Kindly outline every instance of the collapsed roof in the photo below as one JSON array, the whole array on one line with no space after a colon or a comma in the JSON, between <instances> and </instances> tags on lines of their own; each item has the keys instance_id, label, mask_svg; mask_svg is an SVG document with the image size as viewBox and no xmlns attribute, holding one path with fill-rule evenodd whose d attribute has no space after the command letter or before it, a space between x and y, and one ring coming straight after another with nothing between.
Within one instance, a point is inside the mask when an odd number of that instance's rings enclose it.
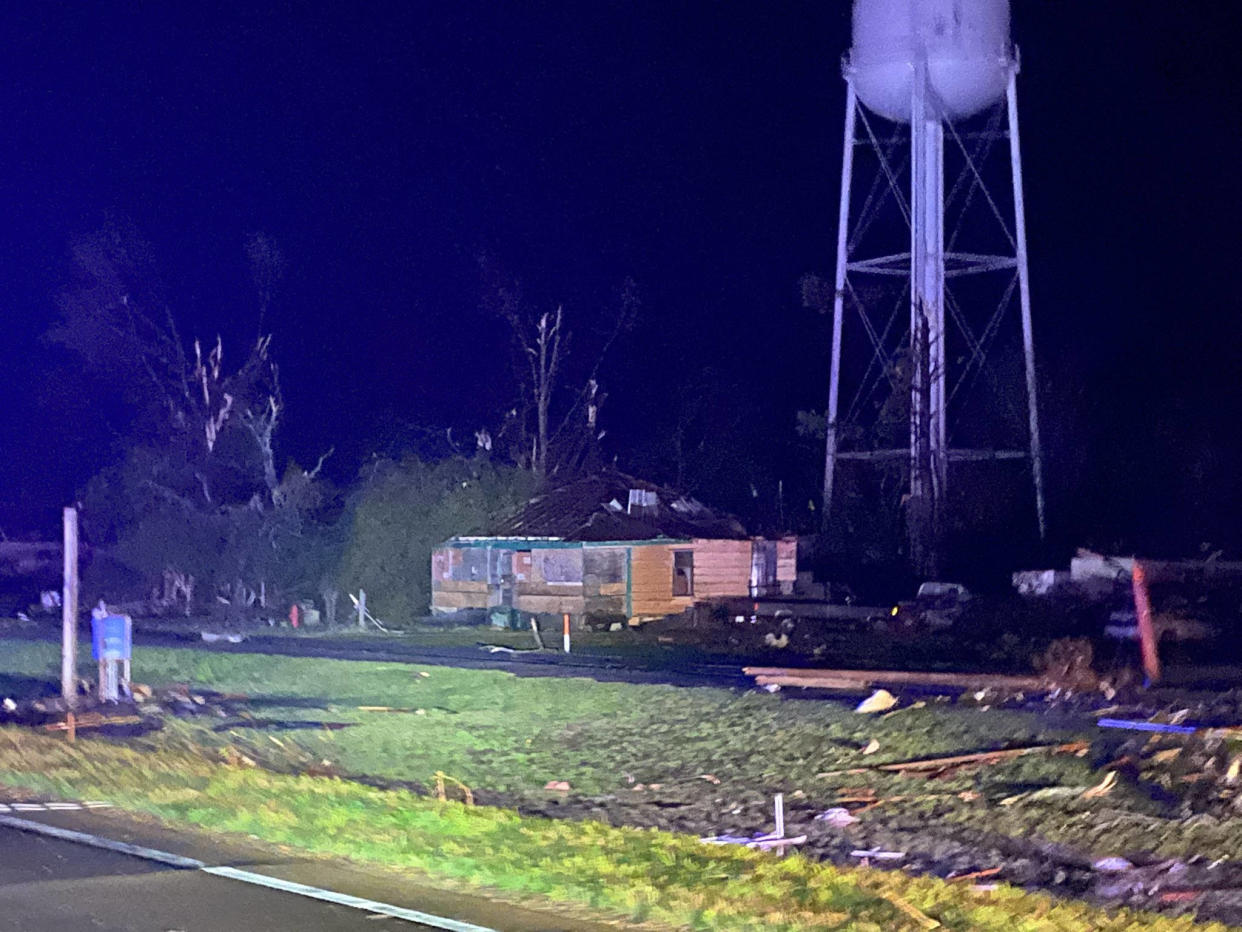
<instances>
[{"instance_id":1,"label":"collapsed roof","mask_svg":"<svg viewBox=\"0 0 1242 932\"><path fill-rule=\"evenodd\" d=\"M736 518L710 509L697 500L661 486L617 472L577 480L548 490L533 498L517 512L498 522L488 537L552 538L569 541L631 541L663 538L746 539L750 536Z\"/></svg>"}]
</instances>

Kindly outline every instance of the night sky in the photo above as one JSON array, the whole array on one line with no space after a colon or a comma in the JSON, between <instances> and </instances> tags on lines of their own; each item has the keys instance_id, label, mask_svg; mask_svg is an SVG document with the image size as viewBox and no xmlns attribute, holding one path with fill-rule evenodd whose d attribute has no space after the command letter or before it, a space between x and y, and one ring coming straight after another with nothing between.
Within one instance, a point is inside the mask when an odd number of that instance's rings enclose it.
<instances>
[{"instance_id":1,"label":"night sky","mask_svg":"<svg viewBox=\"0 0 1242 932\"><path fill-rule=\"evenodd\" d=\"M70 274L67 243L113 216L127 217L155 247L184 335L222 336L236 358L257 327L241 243L249 232L266 231L282 246L289 268L269 320L289 407L282 450L304 464L333 444L332 475L347 482L368 454L401 450L432 429L493 426L513 398L505 333L480 308L480 254L520 280L535 306L563 304L583 359L608 320L623 280L634 278L644 299L640 319L604 366L606 449L621 467L672 482L666 439L679 411L699 409L705 432L737 438L714 453L715 471L687 479L699 496L745 513L768 507L781 480L793 511L816 491L822 455L795 438L794 412L825 405L828 321L799 304L798 278L809 271L832 277L844 92L838 62L850 39L846 0L774 4L506 4L454 2L314 5L26 4L9 11L0 85L6 131L0 141L0 294L6 365L0 417L0 529L55 531L55 512L114 452L114 413L99 409L71 360L41 340ZM1014 6L1035 323L1056 542L1167 551L1242 544L1238 459L1242 452L1242 328L1238 327L1242 126L1237 66L1242 4L1217 0L1017 0Z\"/></svg>"}]
</instances>

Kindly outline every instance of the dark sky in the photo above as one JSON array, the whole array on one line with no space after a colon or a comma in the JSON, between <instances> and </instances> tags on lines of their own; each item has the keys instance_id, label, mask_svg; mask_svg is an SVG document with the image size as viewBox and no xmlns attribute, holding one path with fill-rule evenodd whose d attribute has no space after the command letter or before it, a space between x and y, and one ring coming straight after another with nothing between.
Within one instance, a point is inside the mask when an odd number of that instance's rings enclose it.
<instances>
[{"instance_id":1,"label":"dark sky","mask_svg":"<svg viewBox=\"0 0 1242 932\"><path fill-rule=\"evenodd\" d=\"M844 92L838 62L850 39L845 0L774 4L507 4L454 2L320 5L28 4L9 12L0 73L6 132L0 140L0 302L8 363L0 415L1 495L11 526L45 520L104 459L98 411L40 336L55 315L54 294L69 278L67 243L115 213L129 218L156 247L184 331L241 344L255 330L241 241L258 229L279 241L290 267L271 320L289 408L283 448L303 462L334 443L338 478L411 425L474 430L510 403L504 337L481 311L476 257L484 251L523 283L535 303L563 303L583 348L605 323L618 286L629 275L643 291L642 318L605 369L610 450L623 466L658 472L675 401L706 380L720 431L740 430L736 460L721 457L721 487L694 490L732 507L752 482L806 491L820 467L793 438L794 411L825 404L826 321L799 306L797 280L805 271L832 275ZM1242 5L1216 0L1016 0L1013 29L1024 56L1019 80L1036 332L1049 442L1054 527L1063 540L1182 548L1198 541L1238 542L1242 363L1238 289L1240 113L1235 45L1242 30Z\"/></svg>"}]
</instances>

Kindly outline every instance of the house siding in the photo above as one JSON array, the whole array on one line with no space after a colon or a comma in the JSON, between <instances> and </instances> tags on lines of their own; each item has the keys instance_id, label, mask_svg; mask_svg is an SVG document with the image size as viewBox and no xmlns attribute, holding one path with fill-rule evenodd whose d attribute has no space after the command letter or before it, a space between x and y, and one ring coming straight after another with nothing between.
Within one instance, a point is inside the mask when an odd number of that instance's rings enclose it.
<instances>
[{"instance_id":1,"label":"house siding","mask_svg":"<svg viewBox=\"0 0 1242 932\"><path fill-rule=\"evenodd\" d=\"M754 548L762 541L697 539L684 541L615 542L603 544L523 541L487 549L512 554L512 574L504 579L512 588L512 607L518 611L543 614L569 614L578 618L590 614L626 615L631 619L650 619L681 612L697 602L724 597L749 595ZM472 564L459 551L471 548L450 544L435 552L432 563L432 613L446 613L464 609L484 609L501 604L502 579L452 579L453 574ZM693 551L693 594L673 596L674 552ZM782 540L777 545L777 578L783 580L796 577L796 550L792 540ZM568 581L561 582L545 580L545 568ZM496 565L510 565L502 559Z\"/></svg>"}]
</instances>

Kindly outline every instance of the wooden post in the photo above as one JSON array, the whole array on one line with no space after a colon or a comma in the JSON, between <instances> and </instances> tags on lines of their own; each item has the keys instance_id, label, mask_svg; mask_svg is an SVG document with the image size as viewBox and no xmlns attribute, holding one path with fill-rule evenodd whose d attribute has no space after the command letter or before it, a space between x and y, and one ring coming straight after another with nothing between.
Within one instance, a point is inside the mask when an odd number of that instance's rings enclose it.
<instances>
[{"instance_id":1,"label":"wooden post","mask_svg":"<svg viewBox=\"0 0 1242 932\"><path fill-rule=\"evenodd\" d=\"M62 658L61 675L62 697L70 710L77 705L77 627L79 590L78 567L78 513L75 507L66 507L63 513L63 557L62 640Z\"/></svg>"},{"instance_id":2,"label":"wooden post","mask_svg":"<svg viewBox=\"0 0 1242 932\"><path fill-rule=\"evenodd\" d=\"M566 654L570 652L570 613L563 613L563 650Z\"/></svg>"},{"instance_id":3,"label":"wooden post","mask_svg":"<svg viewBox=\"0 0 1242 932\"><path fill-rule=\"evenodd\" d=\"M1160 680L1161 672L1157 641L1153 623L1150 601L1144 568L1140 561L1135 558L1132 574L1132 586L1135 605L1143 668L1147 684L1152 685Z\"/></svg>"}]
</instances>

